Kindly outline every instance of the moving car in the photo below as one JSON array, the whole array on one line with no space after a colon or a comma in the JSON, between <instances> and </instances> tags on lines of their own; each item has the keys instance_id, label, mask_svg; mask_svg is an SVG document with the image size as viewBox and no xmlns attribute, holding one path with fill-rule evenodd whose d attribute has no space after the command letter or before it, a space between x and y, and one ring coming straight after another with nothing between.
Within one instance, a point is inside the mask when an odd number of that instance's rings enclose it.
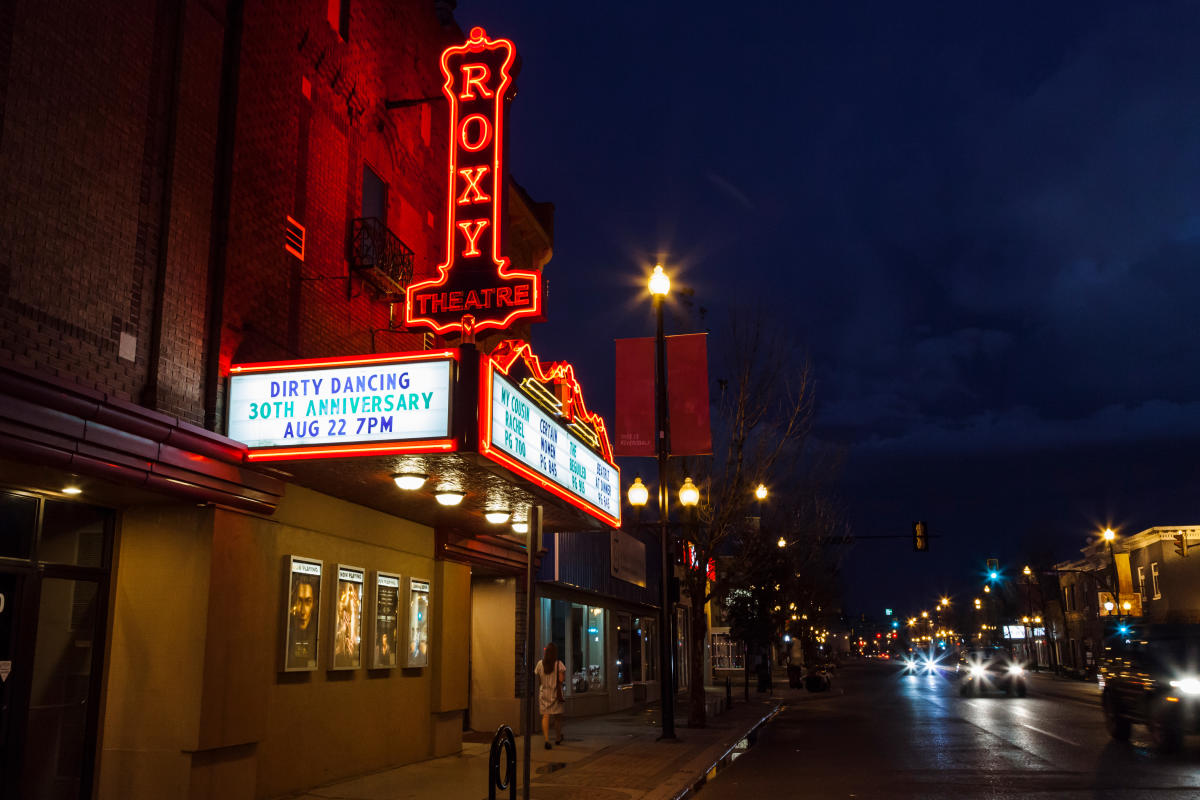
<instances>
[{"instance_id":1,"label":"moving car","mask_svg":"<svg viewBox=\"0 0 1200 800\"><path fill-rule=\"evenodd\" d=\"M929 651L917 651L902 657L902 674L909 675L937 675L946 670L953 670L952 663L948 661L944 653L931 650Z\"/></svg>"},{"instance_id":2,"label":"moving car","mask_svg":"<svg viewBox=\"0 0 1200 800\"><path fill-rule=\"evenodd\" d=\"M1107 728L1113 739L1128 740L1133 724L1146 724L1152 744L1165 751L1177 750L1186 734L1200 732L1200 624L1135 624L1121 622L1106 634L1104 651L1099 661L1103 708Z\"/></svg>"},{"instance_id":3,"label":"moving car","mask_svg":"<svg viewBox=\"0 0 1200 800\"><path fill-rule=\"evenodd\" d=\"M1027 681L1024 668L1018 661L1014 660L1004 648L996 647L971 649L963 653L959 668L961 678L960 695L980 695L987 691L1003 691L1008 694L1023 697L1027 694Z\"/></svg>"}]
</instances>

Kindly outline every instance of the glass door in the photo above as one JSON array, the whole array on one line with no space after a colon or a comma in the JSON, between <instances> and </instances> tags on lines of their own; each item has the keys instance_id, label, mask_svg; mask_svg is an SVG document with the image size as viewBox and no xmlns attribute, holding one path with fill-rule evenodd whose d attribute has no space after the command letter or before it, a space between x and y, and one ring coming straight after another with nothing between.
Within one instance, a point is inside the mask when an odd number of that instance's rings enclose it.
<instances>
[{"instance_id":1,"label":"glass door","mask_svg":"<svg viewBox=\"0 0 1200 800\"><path fill-rule=\"evenodd\" d=\"M113 515L105 509L17 492L0 491L0 799L81 800L91 796L95 759L99 691L102 668Z\"/></svg>"},{"instance_id":2,"label":"glass door","mask_svg":"<svg viewBox=\"0 0 1200 800\"><path fill-rule=\"evenodd\" d=\"M19 649L21 593L26 581L21 571L0 569L0 797L7 799L12 796L20 774L20 747L21 733L15 721L24 718L27 692L17 688L19 684L27 684L29 675L25 673L17 656ZM14 672L14 662L18 665Z\"/></svg>"}]
</instances>

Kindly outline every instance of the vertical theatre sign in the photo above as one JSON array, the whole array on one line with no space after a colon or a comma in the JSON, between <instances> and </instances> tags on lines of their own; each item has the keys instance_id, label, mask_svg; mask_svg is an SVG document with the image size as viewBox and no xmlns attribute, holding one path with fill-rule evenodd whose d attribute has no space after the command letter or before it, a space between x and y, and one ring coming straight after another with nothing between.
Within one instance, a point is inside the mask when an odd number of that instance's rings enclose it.
<instances>
[{"instance_id":1,"label":"vertical theatre sign","mask_svg":"<svg viewBox=\"0 0 1200 800\"><path fill-rule=\"evenodd\" d=\"M488 38L482 28L474 27L465 44L447 48L442 54L441 67L445 81L443 88L450 107L449 179L446 256L436 278L412 284L407 291L406 326L428 327L437 332L504 329L520 318L539 318L542 314L542 293L538 272L512 269L505 254L505 202L504 163L507 108L512 95L515 48L510 40Z\"/></svg>"}]
</instances>

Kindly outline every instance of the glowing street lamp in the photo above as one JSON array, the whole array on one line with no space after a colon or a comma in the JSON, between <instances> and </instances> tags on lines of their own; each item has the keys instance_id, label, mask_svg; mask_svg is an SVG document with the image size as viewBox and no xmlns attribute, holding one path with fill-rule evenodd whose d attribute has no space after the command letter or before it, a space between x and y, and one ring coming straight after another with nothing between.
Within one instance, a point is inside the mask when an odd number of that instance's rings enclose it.
<instances>
[{"instance_id":1,"label":"glowing street lamp","mask_svg":"<svg viewBox=\"0 0 1200 800\"><path fill-rule=\"evenodd\" d=\"M679 491L679 499L681 504L686 507L692 507L696 506L699 500L700 493L690 477L686 477L684 483Z\"/></svg>"},{"instance_id":2,"label":"glowing street lamp","mask_svg":"<svg viewBox=\"0 0 1200 800\"><path fill-rule=\"evenodd\" d=\"M639 475L628 489L627 496L630 504L639 509L645 506L648 500L648 489Z\"/></svg>"},{"instance_id":3,"label":"glowing street lamp","mask_svg":"<svg viewBox=\"0 0 1200 800\"><path fill-rule=\"evenodd\" d=\"M754 491L755 496L757 500L761 502L763 500L768 496L768 489L764 484L760 483Z\"/></svg>"},{"instance_id":4,"label":"glowing street lamp","mask_svg":"<svg viewBox=\"0 0 1200 800\"><path fill-rule=\"evenodd\" d=\"M665 296L670 292L671 283L670 278L664 272L661 264L656 264L649 280L649 292L657 299Z\"/></svg>"}]
</instances>

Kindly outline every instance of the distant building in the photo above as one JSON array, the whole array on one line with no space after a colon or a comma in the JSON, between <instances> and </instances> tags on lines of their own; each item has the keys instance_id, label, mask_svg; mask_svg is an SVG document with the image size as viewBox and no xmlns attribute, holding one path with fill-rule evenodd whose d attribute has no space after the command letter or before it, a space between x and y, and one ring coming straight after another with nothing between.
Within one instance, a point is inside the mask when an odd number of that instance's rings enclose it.
<instances>
[{"instance_id":1,"label":"distant building","mask_svg":"<svg viewBox=\"0 0 1200 800\"><path fill-rule=\"evenodd\" d=\"M1059 578L1063 626L1054 639L1060 663L1065 670L1088 676L1094 674L1095 660L1103 645L1104 618L1127 616L1154 622L1200 622L1200 549L1190 550L1200 544L1200 526L1158 526L1115 540L1111 546L1101 541L1082 549L1083 558L1055 565ZM1183 555L1179 551L1184 545L1189 549Z\"/></svg>"}]
</instances>

